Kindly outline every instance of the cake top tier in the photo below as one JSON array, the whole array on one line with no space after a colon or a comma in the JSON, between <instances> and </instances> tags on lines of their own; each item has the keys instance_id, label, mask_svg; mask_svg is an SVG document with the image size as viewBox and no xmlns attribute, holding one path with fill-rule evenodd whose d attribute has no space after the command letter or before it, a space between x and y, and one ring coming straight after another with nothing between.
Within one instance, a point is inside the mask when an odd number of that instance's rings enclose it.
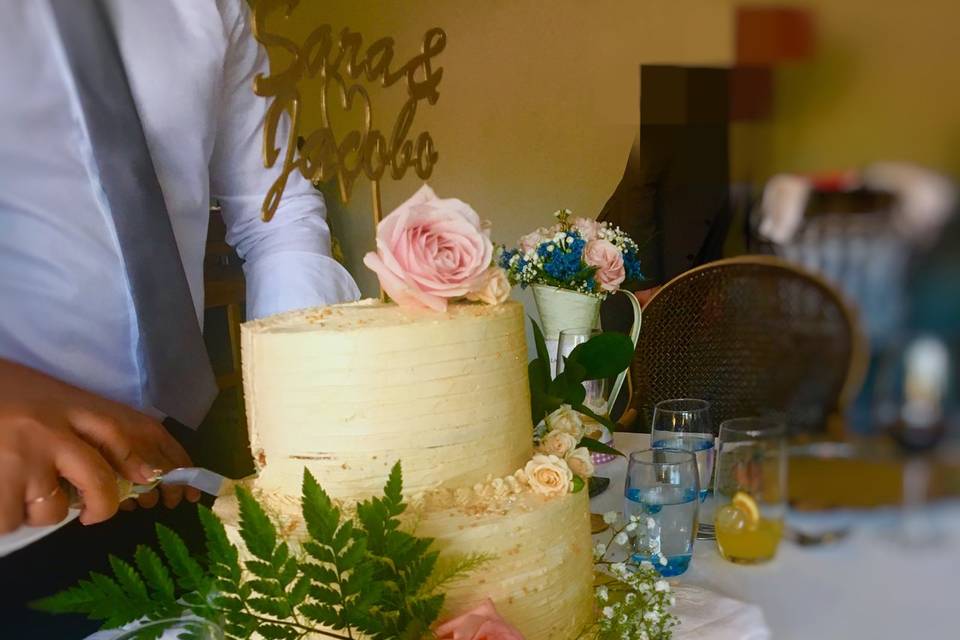
<instances>
[{"instance_id":1,"label":"cake top tier","mask_svg":"<svg viewBox=\"0 0 960 640\"><path fill-rule=\"evenodd\" d=\"M259 473L258 488L279 494L299 495L304 466L308 467L334 497L346 500L366 497L380 491L394 462L403 461L406 488L413 492L441 486L470 486L487 478L511 473L528 460L533 447L522 306L514 302L493 306L471 303L452 303L442 312L365 301L356 303L291 312L244 324L242 334L244 387L252 450Z\"/></svg>"}]
</instances>

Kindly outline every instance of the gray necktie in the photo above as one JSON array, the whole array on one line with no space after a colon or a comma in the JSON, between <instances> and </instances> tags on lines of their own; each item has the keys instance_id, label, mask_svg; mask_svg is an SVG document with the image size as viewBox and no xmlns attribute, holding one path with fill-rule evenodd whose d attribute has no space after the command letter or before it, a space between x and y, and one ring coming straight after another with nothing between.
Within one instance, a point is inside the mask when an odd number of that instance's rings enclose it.
<instances>
[{"instance_id":1,"label":"gray necktie","mask_svg":"<svg viewBox=\"0 0 960 640\"><path fill-rule=\"evenodd\" d=\"M210 365L165 203L111 25L100 0L49 0L73 80L92 147L99 182L115 226L139 326L139 354L146 373L147 397L156 409L188 426L198 427L217 393L216 381Z\"/></svg>"}]
</instances>

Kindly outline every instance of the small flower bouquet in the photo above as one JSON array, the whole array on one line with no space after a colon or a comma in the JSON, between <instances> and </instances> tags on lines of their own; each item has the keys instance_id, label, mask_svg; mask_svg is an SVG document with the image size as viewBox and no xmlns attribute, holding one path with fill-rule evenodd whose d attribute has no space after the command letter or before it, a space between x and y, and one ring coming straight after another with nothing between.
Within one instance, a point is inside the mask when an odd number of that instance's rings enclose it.
<instances>
[{"instance_id":1,"label":"small flower bouquet","mask_svg":"<svg viewBox=\"0 0 960 640\"><path fill-rule=\"evenodd\" d=\"M602 298L617 291L623 282L640 280L641 276L639 249L636 243L623 231L606 223L587 218L571 218L571 210L561 209L553 214L559 222L548 228L541 228L520 238L518 247L514 249L502 247L499 254L499 265L506 270L512 284L525 288L531 285L544 285L573 291Z\"/></svg>"},{"instance_id":2,"label":"small flower bouquet","mask_svg":"<svg viewBox=\"0 0 960 640\"><path fill-rule=\"evenodd\" d=\"M603 515L604 522L612 528L608 543L598 542L594 549L595 569L598 577L595 589L596 604L600 614L595 625L583 636L598 640L619 640L623 638L646 640L670 640L673 630L680 622L670 611L676 602L668 582L662 578L652 564L646 561L636 564L631 561L615 560L616 556L630 555L630 535L653 524L636 515L623 522L619 513L612 511ZM666 558L661 556L661 563L666 564Z\"/></svg>"}]
</instances>

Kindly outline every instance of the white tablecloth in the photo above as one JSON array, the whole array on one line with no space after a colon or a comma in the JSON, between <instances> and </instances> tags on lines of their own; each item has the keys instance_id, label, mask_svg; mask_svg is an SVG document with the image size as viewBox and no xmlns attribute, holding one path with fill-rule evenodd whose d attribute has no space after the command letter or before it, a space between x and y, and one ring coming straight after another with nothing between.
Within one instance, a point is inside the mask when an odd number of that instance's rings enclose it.
<instances>
[{"instance_id":1,"label":"white tablecloth","mask_svg":"<svg viewBox=\"0 0 960 640\"><path fill-rule=\"evenodd\" d=\"M776 559L767 564L755 566L734 565L721 559L713 541L697 541L690 569L672 583L700 587L742 601L759 605L775 640L905 640L960 638L960 626L956 621L960 608L960 504L936 506L933 515L944 537L940 545L931 548L907 549L898 547L889 536L897 515L893 511L802 516L803 521L841 519L854 525L853 533L841 542L815 547L799 547L787 541L781 543ZM590 502L593 513L622 509L626 461L622 458L597 468L597 475L611 478L610 489ZM626 453L648 446L647 435L617 433L614 446ZM791 513L787 522L800 522L801 515Z\"/></svg>"}]
</instances>

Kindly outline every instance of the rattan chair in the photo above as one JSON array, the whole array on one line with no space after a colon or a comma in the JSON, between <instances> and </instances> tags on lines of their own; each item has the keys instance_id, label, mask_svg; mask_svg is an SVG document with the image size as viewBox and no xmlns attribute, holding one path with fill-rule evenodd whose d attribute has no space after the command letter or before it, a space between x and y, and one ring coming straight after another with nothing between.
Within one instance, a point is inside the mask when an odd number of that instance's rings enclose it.
<instances>
[{"instance_id":1,"label":"rattan chair","mask_svg":"<svg viewBox=\"0 0 960 640\"><path fill-rule=\"evenodd\" d=\"M822 279L772 256L746 256L709 263L679 276L664 286L644 307L644 320L631 372L633 394L631 405L638 415L632 430L648 431L654 404L661 400L682 397L702 398L711 401L715 431L724 419L756 415L782 415L794 434L841 436L839 417L860 386L866 361L866 344L853 312L836 290Z\"/></svg>"}]
</instances>

